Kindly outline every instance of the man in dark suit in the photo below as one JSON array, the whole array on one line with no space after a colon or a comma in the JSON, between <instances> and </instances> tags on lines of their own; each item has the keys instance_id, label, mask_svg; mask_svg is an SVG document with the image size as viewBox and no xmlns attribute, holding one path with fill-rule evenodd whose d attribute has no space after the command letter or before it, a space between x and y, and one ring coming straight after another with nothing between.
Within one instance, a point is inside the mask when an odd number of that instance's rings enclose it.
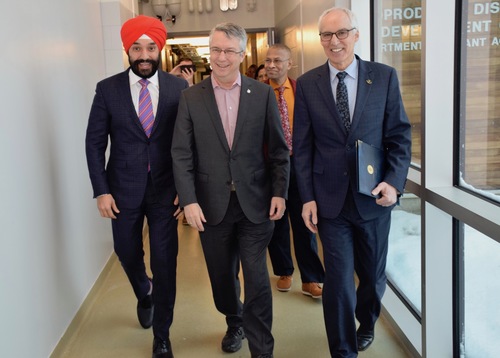
<instances>
[{"instance_id":1,"label":"man in dark suit","mask_svg":"<svg viewBox=\"0 0 500 358\"><path fill-rule=\"evenodd\" d=\"M284 217L276 221L273 235L269 247L269 253L275 276L279 276L277 283L277 289L282 292L288 292L291 288L294 269L291 251L290 224L292 225L294 250L302 282L302 293L316 299L322 296L322 285L324 278L324 271L322 263L318 255L316 235L308 230L301 217L302 203L298 191L294 166L292 159L290 170L290 183L288 193L287 207ZM293 155L293 142L291 134L293 127L293 114L295 98L296 81L287 75L292 66L291 51L289 47L283 44L273 44L267 51L265 62L265 68L269 83L274 89L280 111L282 126L291 156Z\"/></svg>"},{"instance_id":2,"label":"man in dark suit","mask_svg":"<svg viewBox=\"0 0 500 358\"><path fill-rule=\"evenodd\" d=\"M222 351L235 352L241 348L243 337L247 336L252 357L272 357L274 342L271 332L272 318L272 296L266 263L266 250L274 228L273 220L283 217L289 174L289 153L280 124L280 117L272 87L240 74L239 67L245 56L247 36L243 28L230 22L213 27L209 39L212 73L211 77L183 92L180 100L172 147L175 181L180 201L189 225L200 231L201 241L210 278L216 307L226 318L228 329L222 341ZM241 304L239 273L240 261L243 270L245 302Z\"/></svg>"},{"instance_id":3,"label":"man in dark suit","mask_svg":"<svg viewBox=\"0 0 500 358\"><path fill-rule=\"evenodd\" d=\"M86 139L87 162L94 193L101 216L112 219L114 249L138 299L137 312L140 324L145 328L153 327L153 357L173 357L169 339L169 329L172 323L176 289L176 263L178 250L177 219L180 212L174 184L170 151L173 131L181 91L188 87L187 81L159 70L159 56L166 40L166 31L162 22L157 19L141 15L124 23L121 33L124 48L129 58L130 69L97 83L96 92L89 117ZM142 232L144 217L148 218L152 280L147 276L145 269ZM111 143L109 159L105 167L105 154L109 136Z\"/></svg>"},{"instance_id":4,"label":"man in dark suit","mask_svg":"<svg viewBox=\"0 0 500 358\"><path fill-rule=\"evenodd\" d=\"M300 194L304 203L302 215L304 221L312 232L318 232L322 242L326 274L323 291L324 315L330 350L332 357L357 357L357 352L367 349L374 339L374 327L380 313L381 301L386 285L385 271L391 210L403 192L411 155L410 125L403 106L396 71L387 65L364 61L354 55L354 46L359 37L356 17L348 9L332 8L324 12L319 19L320 40L328 60L325 64L306 73L297 80L295 109L294 142L294 160ZM355 143L358 139L383 149L385 153L385 177L372 191L373 197L357 193L356 174L353 168ZM354 272L358 275L359 285L356 292L354 278ZM355 318L360 323L357 332Z\"/></svg>"}]
</instances>

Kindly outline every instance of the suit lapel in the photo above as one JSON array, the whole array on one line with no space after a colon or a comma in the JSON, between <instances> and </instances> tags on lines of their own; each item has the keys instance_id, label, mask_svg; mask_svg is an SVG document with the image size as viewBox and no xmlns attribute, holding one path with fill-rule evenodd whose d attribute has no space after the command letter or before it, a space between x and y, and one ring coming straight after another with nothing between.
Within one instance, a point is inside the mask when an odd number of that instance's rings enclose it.
<instances>
[{"instance_id":1,"label":"suit lapel","mask_svg":"<svg viewBox=\"0 0 500 358\"><path fill-rule=\"evenodd\" d=\"M372 71L366 62L362 60L357 57L359 61L358 78L358 84L356 100L355 108L352 121L350 133L354 132L359 124L363 110L371 90L373 79Z\"/></svg>"},{"instance_id":2,"label":"suit lapel","mask_svg":"<svg viewBox=\"0 0 500 358\"><path fill-rule=\"evenodd\" d=\"M160 118L166 118L162 114L164 110L166 101L168 100L169 87L169 83L164 72L158 69L159 95L156 114L153 126L151 133L151 137L155 131L159 124ZM142 130L142 124L141 127Z\"/></svg>"},{"instance_id":3,"label":"suit lapel","mask_svg":"<svg viewBox=\"0 0 500 358\"><path fill-rule=\"evenodd\" d=\"M253 101L250 100L252 93L252 89L251 91L252 86L251 82L245 77L247 76L242 76L240 97L235 132L233 140L233 148L234 148L242 131L243 126L245 121L247 117L245 114L250 112Z\"/></svg>"},{"instance_id":4,"label":"suit lapel","mask_svg":"<svg viewBox=\"0 0 500 358\"><path fill-rule=\"evenodd\" d=\"M128 70L123 72L119 80L120 82L117 91L119 95L119 98L123 98L129 108L127 112L132 113L131 118L133 123L132 125L137 128L142 135L146 137L146 135L138 117L132 98L130 87L129 73L130 67Z\"/></svg>"},{"instance_id":5,"label":"suit lapel","mask_svg":"<svg viewBox=\"0 0 500 358\"><path fill-rule=\"evenodd\" d=\"M230 150L224 130L215 97L210 77L200 84L202 91L207 91L207 93L203 94L202 97L203 98L205 107L212 123L220 140L227 152L231 151Z\"/></svg>"},{"instance_id":6,"label":"suit lapel","mask_svg":"<svg viewBox=\"0 0 500 358\"><path fill-rule=\"evenodd\" d=\"M144 130L142 126L134 106L134 102L132 100L132 95L130 92L130 80L128 74L130 67L128 70L123 72L119 80L118 86L116 89L118 97L124 99L126 105L129 107L127 111L129 113L134 113L130 116L133 123L130 123L139 130L145 136Z\"/></svg>"},{"instance_id":7,"label":"suit lapel","mask_svg":"<svg viewBox=\"0 0 500 358\"><path fill-rule=\"evenodd\" d=\"M328 62L320 68L320 72L318 74L318 81L316 82L320 93L324 100L329 110L334 121L345 134L347 134L345 127L340 117L335 101L332 90L332 85L330 79L330 72Z\"/></svg>"}]
</instances>

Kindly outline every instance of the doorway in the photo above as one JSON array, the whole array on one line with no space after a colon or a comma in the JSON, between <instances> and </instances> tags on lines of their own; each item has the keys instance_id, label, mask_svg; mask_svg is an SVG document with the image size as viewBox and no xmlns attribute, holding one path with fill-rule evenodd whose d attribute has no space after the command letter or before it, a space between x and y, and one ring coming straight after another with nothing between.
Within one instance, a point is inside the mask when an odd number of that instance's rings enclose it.
<instances>
[{"instance_id":1,"label":"doorway","mask_svg":"<svg viewBox=\"0 0 500 358\"><path fill-rule=\"evenodd\" d=\"M164 71L170 72L177 63L180 58L187 57L192 59L197 68L197 71L194 78L194 82L198 83L210 75L211 71L210 62L208 34L198 34L194 36L189 34L175 35L167 40L163 55L162 67ZM245 58L240 66L240 73L245 74L246 70L250 65L254 64L258 66L264 62L268 46L274 43L274 29L266 29L247 32L248 39Z\"/></svg>"}]
</instances>

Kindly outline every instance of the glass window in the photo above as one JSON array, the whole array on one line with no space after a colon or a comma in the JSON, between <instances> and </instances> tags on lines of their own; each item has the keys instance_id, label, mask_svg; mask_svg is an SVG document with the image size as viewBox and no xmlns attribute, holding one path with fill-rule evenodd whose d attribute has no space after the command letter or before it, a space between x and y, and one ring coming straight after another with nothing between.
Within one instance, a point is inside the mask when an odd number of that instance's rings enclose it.
<instances>
[{"instance_id":1,"label":"glass window","mask_svg":"<svg viewBox=\"0 0 500 358\"><path fill-rule=\"evenodd\" d=\"M421 162L421 53L422 46L421 39L421 27L422 9L420 0L376 0L374 10L374 47L375 61L387 64L397 69L403 100L407 114L412 125L412 161L414 165L420 166Z\"/></svg>"},{"instance_id":2,"label":"glass window","mask_svg":"<svg viewBox=\"0 0 500 358\"><path fill-rule=\"evenodd\" d=\"M421 313L421 219L420 210L421 200L412 194L407 193L401 198L400 203L392 212L391 230L389 237L389 249L387 261L386 273L389 281L405 299L405 300L419 317Z\"/></svg>"},{"instance_id":3,"label":"glass window","mask_svg":"<svg viewBox=\"0 0 500 358\"><path fill-rule=\"evenodd\" d=\"M461 357L472 358L494 357L498 356L498 336L500 332L500 265L499 261L500 253L500 244L469 226L463 225L464 237L464 272L461 284L464 288L464 298L459 298L459 302L464 302L463 322L460 326L464 327L463 341L460 346L465 348L465 352L461 352Z\"/></svg>"},{"instance_id":4,"label":"glass window","mask_svg":"<svg viewBox=\"0 0 500 358\"><path fill-rule=\"evenodd\" d=\"M373 31L374 41L374 60L394 67L397 71L403 100L408 117L412 126L412 165L421 166L421 58L422 54L421 31L422 9L420 0L374 0L374 27ZM420 199L407 192L401 199L401 205L393 211L386 272L390 283L418 316L421 311L421 237Z\"/></svg>"},{"instance_id":5,"label":"glass window","mask_svg":"<svg viewBox=\"0 0 500 358\"><path fill-rule=\"evenodd\" d=\"M462 36L461 41L462 46L460 76L461 97L460 110L460 147L459 184L463 187L467 188L493 200L500 202L500 25L500 3L496 1L472 0L463 2Z\"/></svg>"}]
</instances>

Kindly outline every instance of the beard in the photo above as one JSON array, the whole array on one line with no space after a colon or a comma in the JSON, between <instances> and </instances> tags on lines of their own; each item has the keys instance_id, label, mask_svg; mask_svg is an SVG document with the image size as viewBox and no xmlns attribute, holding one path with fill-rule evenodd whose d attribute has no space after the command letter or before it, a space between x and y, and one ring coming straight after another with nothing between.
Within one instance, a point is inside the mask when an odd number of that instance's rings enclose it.
<instances>
[{"instance_id":1,"label":"beard","mask_svg":"<svg viewBox=\"0 0 500 358\"><path fill-rule=\"evenodd\" d=\"M156 72L158 70L159 64L159 60L150 60L152 59L144 60L137 60L132 62L129 56L129 63L133 72L134 73L138 76L145 79L152 77ZM152 65L151 69L140 69L140 64L145 62L150 64Z\"/></svg>"}]
</instances>

